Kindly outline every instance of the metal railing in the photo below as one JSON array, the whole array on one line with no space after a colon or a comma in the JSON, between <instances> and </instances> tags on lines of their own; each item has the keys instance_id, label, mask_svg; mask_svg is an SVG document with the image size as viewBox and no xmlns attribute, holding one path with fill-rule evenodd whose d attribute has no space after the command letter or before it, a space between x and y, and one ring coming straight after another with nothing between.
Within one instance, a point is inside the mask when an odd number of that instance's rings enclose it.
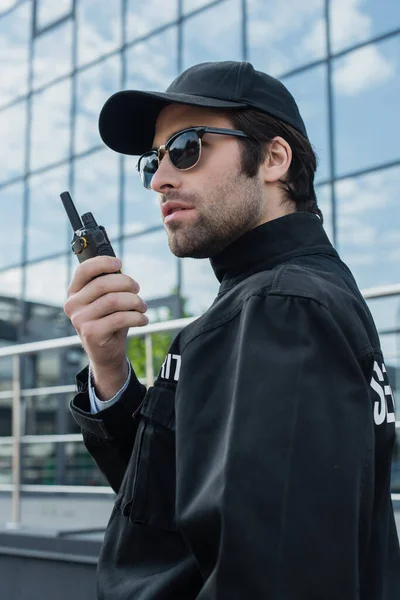
<instances>
[{"instance_id":1,"label":"metal railing","mask_svg":"<svg viewBox=\"0 0 400 600\"><path fill-rule=\"evenodd\" d=\"M0 358L13 357L13 386L12 391L0 391L0 399L12 398L12 437L0 437L0 446L12 445L12 484L0 483L0 492L12 492L12 519L8 526L17 528L20 524L20 507L21 493L39 493L50 494L59 493L63 494L70 493L79 494L114 495L113 490L108 486L103 486L31 484L21 484L21 446L27 444L68 443L66 442L82 443L82 434L28 435L24 435L21 416L21 399L33 396L72 393L76 391L75 385L54 386L20 390L20 361L22 356L47 350L53 350L72 347L81 345L80 338L76 335L61 338L22 344L0 348ZM141 328L131 328L128 333L128 338L135 337L145 338L145 350L146 372L145 382L148 387L154 383L152 342L152 334L163 332L168 333L180 331L199 317L191 317L152 324ZM389 286L384 286L362 290L365 299L385 298L400 295L400 284ZM400 501L400 494L392 494L392 499ZM396 427L400 429L400 421L396 421Z\"/></svg>"}]
</instances>

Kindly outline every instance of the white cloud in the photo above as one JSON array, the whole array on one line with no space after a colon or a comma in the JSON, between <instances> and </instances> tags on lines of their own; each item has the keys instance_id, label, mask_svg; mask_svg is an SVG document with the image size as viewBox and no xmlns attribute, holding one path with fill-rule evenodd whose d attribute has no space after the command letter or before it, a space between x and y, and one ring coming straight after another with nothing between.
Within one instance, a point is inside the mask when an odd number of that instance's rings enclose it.
<instances>
[{"instance_id":1,"label":"white cloud","mask_svg":"<svg viewBox=\"0 0 400 600\"><path fill-rule=\"evenodd\" d=\"M58 0L55 3L54 0L40 0L38 3L38 26L43 27L61 18L65 15L70 13L72 9L72 0Z\"/></svg>"},{"instance_id":2,"label":"white cloud","mask_svg":"<svg viewBox=\"0 0 400 600\"><path fill-rule=\"evenodd\" d=\"M371 210L376 211L380 211L392 203L397 196L398 180L398 171L395 169L385 173L379 172L368 175L363 178L353 179L348 179L338 182L336 189L340 207L339 212L340 225L343 226L347 223L357 223L348 219L350 217L361 216Z\"/></svg>"},{"instance_id":3,"label":"white cloud","mask_svg":"<svg viewBox=\"0 0 400 600\"><path fill-rule=\"evenodd\" d=\"M28 80L28 56L30 32L32 2L26 2L0 20L0 61L1 67L0 90L0 105L4 105L17 96L26 93Z\"/></svg>"},{"instance_id":4,"label":"white cloud","mask_svg":"<svg viewBox=\"0 0 400 600\"><path fill-rule=\"evenodd\" d=\"M279 3L267 3L263 0L250 0L248 4L248 37L250 45L251 60L260 68L274 75L281 73L306 60L310 57L321 56L325 49L317 39L317 33L313 34L313 28L322 16L321 4L320 0L309 0L305 3L298 0L291 0Z\"/></svg>"},{"instance_id":5,"label":"white cloud","mask_svg":"<svg viewBox=\"0 0 400 600\"><path fill-rule=\"evenodd\" d=\"M367 46L348 55L340 59L334 71L334 81L336 89L340 94L347 96L353 96L373 87L375 87L390 80L395 74L395 63L386 59L376 46Z\"/></svg>"},{"instance_id":6,"label":"white cloud","mask_svg":"<svg viewBox=\"0 0 400 600\"><path fill-rule=\"evenodd\" d=\"M163 25L176 20L178 16L177 7L177 3L163 0L147 0L144 2L138 2L134 0L130 0L128 3L127 26L127 33L128 41L135 38L143 36L153 30Z\"/></svg>"},{"instance_id":7,"label":"white cloud","mask_svg":"<svg viewBox=\"0 0 400 600\"><path fill-rule=\"evenodd\" d=\"M120 17L121 2L100 2L97 0L80 0L77 4L78 46L78 63L81 65L91 61L101 55L116 49L121 42L121 15Z\"/></svg>"},{"instance_id":8,"label":"white cloud","mask_svg":"<svg viewBox=\"0 0 400 600\"><path fill-rule=\"evenodd\" d=\"M372 33L372 17L362 12L366 0L332 0L330 3L330 9L332 44L333 50L337 51L346 46L354 44L367 38Z\"/></svg>"},{"instance_id":9,"label":"white cloud","mask_svg":"<svg viewBox=\"0 0 400 600\"><path fill-rule=\"evenodd\" d=\"M34 87L36 88L56 78L70 73L72 69L72 55L71 48L72 44L73 26L72 21L67 21L55 29L52 29L36 39L33 64L34 68Z\"/></svg>"},{"instance_id":10,"label":"white cloud","mask_svg":"<svg viewBox=\"0 0 400 600\"><path fill-rule=\"evenodd\" d=\"M0 0L0 12L2 12L10 8L14 5L15 5L17 0Z\"/></svg>"}]
</instances>

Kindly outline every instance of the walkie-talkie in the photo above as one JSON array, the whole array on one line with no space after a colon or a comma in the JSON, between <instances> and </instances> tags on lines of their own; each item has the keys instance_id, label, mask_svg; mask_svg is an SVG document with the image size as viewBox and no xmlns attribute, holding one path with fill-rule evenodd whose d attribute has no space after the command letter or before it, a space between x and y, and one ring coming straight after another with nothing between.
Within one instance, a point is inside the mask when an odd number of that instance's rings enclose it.
<instances>
[{"instance_id":1,"label":"walkie-talkie","mask_svg":"<svg viewBox=\"0 0 400 600\"><path fill-rule=\"evenodd\" d=\"M91 212L85 213L80 218L69 192L60 193L60 196L74 232L74 236L71 243L71 247L73 252L81 263L90 258L101 255L116 256L114 252L104 226L98 225Z\"/></svg>"}]
</instances>

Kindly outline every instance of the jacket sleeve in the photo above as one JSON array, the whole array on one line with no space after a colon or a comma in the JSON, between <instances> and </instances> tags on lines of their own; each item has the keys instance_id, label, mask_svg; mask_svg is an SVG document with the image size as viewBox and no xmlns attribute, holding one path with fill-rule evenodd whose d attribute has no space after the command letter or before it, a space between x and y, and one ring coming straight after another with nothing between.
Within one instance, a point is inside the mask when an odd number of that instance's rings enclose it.
<instances>
[{"instance_id":1,"label":"jacket sleeve","mask_svg":"<svg viewBox=\"0 0 400 600\"><path fill-rule=\"evenodd\" d=\"M132 370L129 384L116 403L96 414L92 414L91 410L88 386L88 366L76 376L78 392L72 401L70 407L73 417L81 428L84 444L110 485L117 494L132 452L139 420L135 415L146 393L146 389L138 380Z\"/></svg>"},{"instance_id":2,"label":"jacket sleeve","mask_svg":"<svg viewBox=\"0 0 400 600\"><path fill-rule=\"evenodd\" d=\"M226 325L225 344L214 368L215 380L188 436L179 439L178 487L183 526L195 541L193 548L206 582L197 600L217 598L264 600L355 600L359 598L359 579L363 553L367 546L373 489L373 427L368 385L359 362L344 332L330 312L312 299L278 296L251 297L238 319L239 323ZM224 376L223 393L217 383Z\"/></svg>"}]
</instances>

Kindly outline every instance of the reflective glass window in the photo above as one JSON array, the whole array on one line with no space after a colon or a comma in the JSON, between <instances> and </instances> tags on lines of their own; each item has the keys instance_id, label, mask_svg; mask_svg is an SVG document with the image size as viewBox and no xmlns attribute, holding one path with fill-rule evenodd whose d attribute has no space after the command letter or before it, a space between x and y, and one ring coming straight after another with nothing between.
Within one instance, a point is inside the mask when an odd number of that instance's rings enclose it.
<instances>
[{"instance_id":1,"label":"reflective glass window","mask_svg":"<svg viewBox=\"0 0 400 600\"><path fill-rule=\"evenodd\" d=\"M184 258L182 261L182 296L185 302L185 310L191 316L196 316L204 313L209 307L216 296L219 288L219 283L212 269L208 259L198 259Z\"/></svg>"},{"instance_id":2,"label":"reflective glass window","mask_svg":"<svg viewBox=\"0 0 400 600\"><path fill-rule=\"evenodd\" d=\"M392 468L391 481L391 489L392 493L400 494L400 427L396 431L396 442L394 451L393 456ZM398 420L400 416L397 401L397 408ZM398 398L398 394L394 397Z\"/></svg>"},{"instance_id":3,"label":"reflective glass window","mask_svg":"<svg viewBox=\"0 0 400 600\"><path fill-rule=\"evenodd\" d=\"M31 31L31 18L32 2L25 2L0 19L0 62L1 66L0 89L0 106L5 104L14 98L27 93L28 79L28 69L29 43Z\"/></svg>"},{"instance_id":4,"label":"reflective glass window","mask_svg":"<svg viewBox=\"0 0 400 600\"><path fill-rule=\"evenodd\" d=\"M211 0L183 0L183 11L184 13L188 13L205 6L205 5L209 4Z\"/></svg>"},{"instance_id":5,"label":"reflective glass window","mask_svg":"<svg viewBox=\"0 0 400 600\"><path fill-rule=\"evenodd\" d=\"M22 220L23 208L24 186L22 182L0 189L0 205L2 208L2 216L0 220L0 238L2 241L2 251L0 254L0 268L20 263L22 259Z\"/></svg>"},{"instance_id":6,"label":"reflective glass window","mask_svg":"<svg viewBox=\"0 0 400 600\"><path fill-rule=\"evenodd\" d=\"M361 177L345 179L336 183L336 193L338 224L338 246L343 259L352 270L361 288L366 288L400 282L400 233L398 225L400 221L400 206L398 200L398 192L400 185L400 167L372 173Z\"/></svg>"},{"instance_id":7,"label":"reflective glass window","mask_svg":"<svg viewBox=\"0 0 400 600\"><path fill-rule=\"evenodd\" d=\"M326 184L321 186L317 186L315 190L316 192L318 206L323 214L323 226L328 237L333 245L333 234L332 213L331 190L330 184Z\"/></svg>"},{"instance_id":8,"label":"reflective glass window","mask_svg":"<svg viewBox=\"0 0 400 600\"><path fill-rule=\"evenodd\" d=\"M72 33L73 25L71 20L68 20L34 39L34 58L33 63L34 75L33 84L35 88L45 84L63 75L70 73L72 69Z\"/></svg>"},{"instance_id":9,"label":"reflective glass window","mask_svg":"<svg viewBox=\"0 0 400 600\"><path fill-rule=\"evenodd\" d=\"M72 9L73 0L57 0L57 3L52 0L37 0L37 28L40 29L50 24L71 13Z\"/></svg>"},{"instance_id":10,"label":"reflective glass window","mask_svg":"<svg viewBox=\"0 0 400 600\"><path fill-rule=\"evenodd\" d=\"M284 79L283 82L292 94L297 102L300 112L305 123L309 139L315 150L319 159L316 175L316 181L325 180L329 175L329 149L328 132L326 69L325 65L314 68L294 76Z\"/></svg>"},{"instance_id":11,"label":"reflective glass window","mask_svg":"<svg viewBox=\"0 0 400 600\"><path fill-rule=\"evenodd\" d=\"M77 108L75 142L75 152L81 152L102 143L99 135L98 126L98 120L100 111L107 98L120 89L120 55L116 55L111 57L105 61L100 63L77 74Z\"/></svg>"},{"instance_id":12,"label":"reflective glass window","mask_svg":"<svg viewBox=\"0 0 400 600\"><path fill-rule=\"evenodd\" d=\"M143 36L167 23L177 20L178 12L177 0L170 0L167 2L164 0L146 0L146 2L138 2L134 0L128 0L127 25L127 41ZM170 48L166 47L163 52L168 52ZM152 63L152 59L150 59L150 64Z\"/></svg>"},{"instance_id":13,"label":"reflective glass window","mask_svg":"<svg viewBox=\"0 0 400 600\"><path fill-rule=\"evenodd\" d=\"M248 40L248 56L255 68L272 75L278 76L301 65L324 57L326 53L326 44L324 10L324 0L309 0L305 2L298 2L298 0L285 0L285 2L267 2L263 0L247 0L248 26L247 34Z\"/></svg>"},{"instance_id":14,"label":"reflective glass window","mask_svg":"<svg viewBox=\"0 0 400 600\"><path fill-rule=\"evenodd\" d=\"M160 90L164 91L177 75L177 27L171 27L159 34L152 36L143 42L134 45L126 51L127 77L126 87L131 89ZM151 57L150 67L149 65L149 57Z\"/></svg>"},{"instance_id":15,"label":"reflective glass window","mask_svg":"<svg viewBox=\"0 0 400 600\"><path fill-rule=\"evenodd\" d=\"M334 87L336 147L336 165L338 174L344 174L400 158L400 148L399 144L400 132L399 108L400 104L400 84L399 37L365 47L344 56L334 61Z\"/></svg>"},{"instance_id":16,"label":"reflective glass window","mask_svg":"<svg viewBox=\"0 0 400 600\"><path fill-rule=\"evenodd\" d=\"M51 306L62 307L67 298L67 287L69 282L67 280L67 256L26 265L26 295L25 299L30 302L35 302Z\"/></svg>"},{"instance_id":17,"label":"reflective glass window","mask_svg":"<svg viewBox=\"0 0 400 600\"><path fill-rule=\"evenodd\" d=\"M98 224L104 226L113 245L115 240L119 233L119 211L118 207L119 181L119 156L110 150L103 150L74 161L75 177L74 201L80 216L87 212L92 212Z\"/></svg>"},{"instance_id":18,"label":"reflective glass window","mask_svg":"<svg viewBox=\"0 0 400 600\"><path fill-rule=\"evenodd\" d=\"M13 268L8 270L0 272L0 295L12 298L20 298L21 294L22 284L22 268Z\"/></svg>"},{"instance_id":19,"label":"reflective glass window","mask_svg":"<svg viewBox=\"0 0 400 600\"><path fill-rule=\"evenodd\" d=\"M32 131L30 153L30 158L31 170L66 159L69 155L70 131L71 80L66 80L33 95L33 108Z\"/></svg>"},{"instance_id":20,"label":"reflective glass window","mask_svg":"<svg viewBox=\"0 0 400 600\"><path fill-rule=\"evenodd\" d=\"M29 180L30 194L29 222L28 227L28 260L47 256L67 250L67 230L68 220L59 195L68 188L68 167L64 166L38 175L31 176Z\"/></svg>"},{"instance_id":21,"label":"reflective glass window","mask_svg":"<svg viewBox=\"0 0 400 600\"><path fill-rule=\"evenodd\" d=\"M194 64L209 61L242 60L241 41L241 4L239 0L227 0L189 18L183 22L183 68L185 69Z\"/></svg>"},{"instance_id":22,"label":"reflective glass window","mask_svg":"<svg viewBox=\"0 0 400 600\"><path fill-rule=\"evenodd\" d=\"M400 348L398 334L389 334L381 335L381 332L386 332L400 329L400 297L388 297L390 298L373 299L367 301L378 331L380 335L380 341L386 364L398 363L400 356Z\"/></svg>"},{"instance_id":23,"label":"reflective glass window","mask_svg":"<svg viewBox=\"0 0 400 600\"><path fill-rule=\"evenodd\" d=\"M16 4L17 4L18 0L2 0L1 6L0 9L0 15L4 12L10 9Z\"/></svg>"},{"instance_id":24,"label":"reflective glass window","mask_svg":"<svg viewBox=\"0 0 400 600\"><path fill-rule=\"evenodd\" d=\"M138 173L135 166L139 157L128 156L124 158L125 172L125 180L124 199L125 203L124 212L124 234L126 235L138 232L149 227L162 224L158 196L155 192L147 190L143 187Z\"/></svg>"},{"instance_id":25,"label":"reflective glass window","mask_svg":"<svg viewBox=\"0 0 400 600\"><path fill-rule=\"evenodd\" d=\"M26 131L27 109L26 101L22 101L7 109L0 111L0 162L1 166L0 173L0 183L22 175L24 171L25 156L26 146L25 141Z\"/></svg>"},{"instance_id":26,"label":"reflective glass window","mask_svg":"<svg viewBox=\"0 0 400 600\"><path fill-rule=\"evenodd\" d=\"M177 266L175 256L170 252L165 231L161 230L153 233L125 240L124 247L123 271L139 283L141 288L139 296L146 301L155 299L170 295L175 292L177 284Z\"/></svg>"},{"instance_id":27,"label":"reflective glass window","mask_svg":"<svg viewBox=\"0 0 400 600\"><path fill-rule=\"evenodd\" d=\"M330 18L332 50L336 52L355 44L362 42L389 31L399 28L400 24L400 3L396 0L363 0L362 2L358 0L330 0Z\"/></svg>"},{"instance_id":28,"label":"reflective glass window","mask_svg":"<svg viewBox=\"0 0 400 600\"><path fill-rule=\"evenodd\" d=\"M121 20L121 1L105 2L100 2L97 0L78 0L77 5L78 49L78 63L81 65L89 62L95 59L99 56L116 49L121 43L121 33L122 29Z\"/></svg>"}]
</instances>

